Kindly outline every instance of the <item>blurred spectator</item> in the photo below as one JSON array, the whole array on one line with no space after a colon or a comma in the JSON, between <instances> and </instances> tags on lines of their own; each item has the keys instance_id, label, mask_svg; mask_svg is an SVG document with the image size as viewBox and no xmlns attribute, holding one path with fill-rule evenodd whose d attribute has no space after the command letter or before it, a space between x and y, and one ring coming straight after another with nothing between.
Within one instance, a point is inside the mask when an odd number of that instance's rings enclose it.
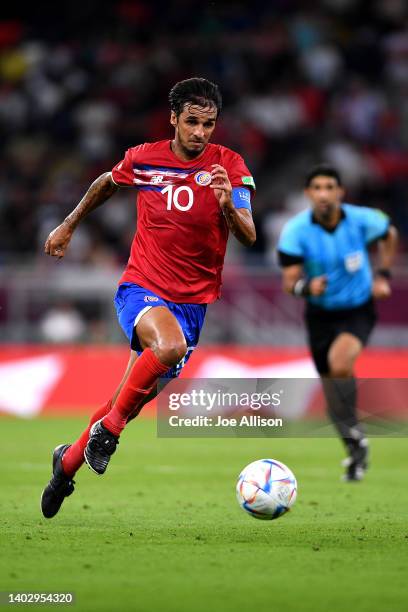
<instances>
[{"instance_id":1,"label":"blurred spectator","mask_svg":"<svg viewBox=\"0 0 408 612\"><path fill-rule=\"evenodd\" d=\"M165 2L107 2L92 0L73 7L63 1L56 7L8 7L0 24L0 135L3 143L0 158L0 262L21 260L33 262L33 256L41 257L43 241L50 230L73 208L92 179L118 162L130 145L171 136L168 109L163 102L171 86L178 80L199 74L218 82L224 95L224 107L214 139L244 154L256 178L258 191L254 206L257 225L267 240L258 242L267 262L281 221L305 202L298 197L306 169L313 163L326 159L339 167L352 198L361 203L385 208L401 222L402 244L407 244L408 148L408 4L402 0L377 0L371 3L349 0L324 0L310 4L295 0L269 3L253 0L250 7L242 2L198 4L188 0L176 0L170 12ZM121 193L104 208L89 217L77 232L67 260L109 267L122 264L126 257L134 219L133 192ZM247 262L260 261L259 249L242 253Z\"/></svg>"},{"instance_id":2,"label":"blurred spectator","mask_svg":"<svg viewBox=\"0 0 408 612\"><path fill-rule=\"evenodd\" d=\"M56 343L66 343L77 342L83 338L86 328L83 318L70 302L64 301L58 303L45 313L44 317L40 322L40 327L42 338L45 342Z\"/></svg>"}]
</instances>

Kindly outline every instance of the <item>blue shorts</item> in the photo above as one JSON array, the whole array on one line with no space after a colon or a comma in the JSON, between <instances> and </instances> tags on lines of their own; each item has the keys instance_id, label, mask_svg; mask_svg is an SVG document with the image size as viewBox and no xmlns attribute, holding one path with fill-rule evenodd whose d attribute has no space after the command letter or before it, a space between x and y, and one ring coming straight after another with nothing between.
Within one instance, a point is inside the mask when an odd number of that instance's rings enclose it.
<instances>
[{"instance_id":1,"label":"blue shorts","mask_svg":"<svg viewBox=\"0 0 408 612\"><path fill-rule=\"evenodd\" d=\"M197 345L204 321L207 304L178 304L165 300L151 291L133 283L123 283L119 287L115 296L114 302L119 322L130 343L131 348L141 354L142 350L136 331L136 326L143 314L153 307L161 306L168 308L175 317L180 325L187 343L187 352L184 358L175 366L165 374L164 378L173 378L178 376Z\"/></svg>"}]
</instances>

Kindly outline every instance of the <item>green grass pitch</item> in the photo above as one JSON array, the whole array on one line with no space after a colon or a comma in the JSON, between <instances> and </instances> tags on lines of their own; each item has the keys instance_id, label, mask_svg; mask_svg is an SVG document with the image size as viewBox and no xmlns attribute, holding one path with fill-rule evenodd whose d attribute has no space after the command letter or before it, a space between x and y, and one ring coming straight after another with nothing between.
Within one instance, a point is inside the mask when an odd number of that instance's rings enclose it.
<instances>
[{"instance_id":1,"label":"green grass pitch","mask_svg":"<svg viewBox=\"0 0 408 612\"><path fill-rule=\"evenodd\" d=\"M340 483L342 448L336 439L157 439L154 420L133 421L124 435L106 475L100 478L84 467L77 476L76 493L66 500L59 515L48 521L42 518L39 507L40 492L50 477L52 447L59 443L70 442L83 427L86 419L41 419L30 421L1 419L0 591L75 592L76 602L71 608L76 611L117 611L212 612L280 610L324 612L403 611L408 609L407 569L408 555L408 509L407 444L406 439L377 439L372 441L372 467L364 483ZM288 464L298 478L298 500L290 513L273 522L258 521L243 513L235 500L235 481L241 469L252 460L267 457L276 458Z\"/></svg>"}]
</instances>

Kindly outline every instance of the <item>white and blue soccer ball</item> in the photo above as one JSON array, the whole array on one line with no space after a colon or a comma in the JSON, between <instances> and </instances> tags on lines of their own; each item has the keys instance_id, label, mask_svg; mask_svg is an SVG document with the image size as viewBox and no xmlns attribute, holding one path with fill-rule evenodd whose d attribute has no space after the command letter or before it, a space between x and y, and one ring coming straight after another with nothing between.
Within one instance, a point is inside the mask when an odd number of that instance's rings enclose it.
<instances>
[{"instance_id":1,"label":"white and blue soccer ball","mask_svg":"<svg viewBox=\"0 0 408 612\"><path fill-rule=\"evenodd\" d=\"M273 520L285 514L294 504L297 496L297 481L291 470L283 463L273 459L261 459L251 463L244 468L239 476L236 488L238 502L242 509L255 518L266 520Z\"/></svg>"}]
</instances>

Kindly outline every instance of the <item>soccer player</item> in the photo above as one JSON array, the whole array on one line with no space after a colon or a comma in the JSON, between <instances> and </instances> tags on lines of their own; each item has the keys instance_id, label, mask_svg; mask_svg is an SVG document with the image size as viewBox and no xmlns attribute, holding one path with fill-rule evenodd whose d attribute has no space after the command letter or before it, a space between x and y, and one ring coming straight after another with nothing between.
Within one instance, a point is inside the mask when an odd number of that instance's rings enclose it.
<instances>
[{"instance_id":1,"label":"soccer player","mask_svg":"<svg viewBox=\"0 0 408 612\"><path fill-rule=\"evenodd\" d=\"M311 208L303 211L287 222L282 231L278 245L278 254L283 273L283 289L297 297L306 299L305 317L310 348L315 365L321 377L329 415L345 445L348 455L344 463L346 470L344 479L351 481L361 480L368 466L368 453L367 440L356 413L356 382L354 376L354 363L367 342L376 320L374 300L390 297L391 268L397 244L397 232L385 214L379 210L343 203L344 192L339 174L335 168L322 165L312 169L306 177L305 192L311 202ZM378 242L379 266L373 276L368 249L373 242Z\"/></svg>"},{"instance_id":2,"label":"soccer player","mask_svg":"<svg viewBox=\"0 0 408 612\"><path fill-rule=\"evenodd\" d=\"M45 253L58 258L64 257L74 231L83 218L123 187L133 187L137 193L137 229L126 268L120 280L115 302L118 319L130 343L130 359L122 381L111 399L93 414L88 427L74 443L57 446L53 454L53 475L42 495L41 504L43 515L49 519L58 512L64 499L74 491L73 476L85 461L96 474L103 474L128 421L139 413L142 406L156 394L156 383L160 377L172 378L178 375L197 344L208 304L219 298L222 270L229 231L244 245L251 246L256 237L251 211L251 192L255 187L252 176L240 155L223 146L209 143L222 105L221 95L217 86L204 78L192 78L176 83L170 92L170 122L174 129L174 139L139 145L128 149L123 159L113 169L97 178L74 210L48 237L45 244Z\"/></svg>"}]
</instances>

